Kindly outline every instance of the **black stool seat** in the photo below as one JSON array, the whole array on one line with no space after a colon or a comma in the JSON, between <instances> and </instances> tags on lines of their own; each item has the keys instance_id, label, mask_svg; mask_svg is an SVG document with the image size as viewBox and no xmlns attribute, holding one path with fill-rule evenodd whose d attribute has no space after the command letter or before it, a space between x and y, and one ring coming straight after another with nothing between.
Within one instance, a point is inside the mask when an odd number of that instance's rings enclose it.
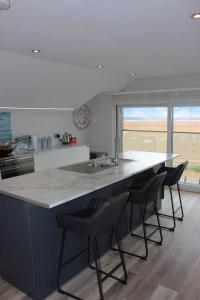
<instances>
[{"instance_id":1,"label":"black stool seat","mask_svg":"<svg viewBox=\"0 0 200 300\"><path fill-rule=\"evenodd\" d=\"M144 259L146 259L148 255L148 246L147 242L150 241L155 243L161 245L163 240L161 228L157 208L157 195L166 176L166 172L153 176L149 179L145 178L145 181L141 182L141 179L138 185L133 182L133 184L129 191L130 191L130 196L128 200L131 206L130 218L130 222L129 224L130 228L130 232L132 236L144 239L145 247L145 254L141 255L131 252L123 250L124 253ZM141 210L142 214L143 236L133 233L133 207L135 204L139 206ZM149 203L153 203L158 225L150 224L145 222L146 217L146 213L147 207ZM150 238L158 229L159 230L160 238L159 242ZM147 236L146 230L146 226L150 226L155 228L152 233ZM112 248L115 249L117 248Z\"/></svg>"},{"instance_id":2,"label":"black stool seat","mask_svg":"<svg viewBox=\"0 0 200 300\"><path fill-rule=\"evenodd\" d=\"M78 211L77 211L71 214L61 214L58 216L57 217L57 222L58 226L62 228L66 228L66 230L69 230L84 235L88 233L91 234L90 231L91 227L90 222L91 222L91 218L95 213L95 209L89 208L88 208Z\"/></svg>"},{"instance_id":3,"label":"black stool seat","mask_svg":"<svg viewBox=\"0 0 200 300\"><path fill-rule=\"evenodd\" d=\"M163 229L167 229L171 231L174 231L176 226L176 220L183 221L184 215L183 207L181 197L179 183L179 181L183 173L187 166L188 162L189 161L186 161L181 164L180 164L176 167L161 167L158 171L158 173L167 172L166 178L165 179L163 183L164 186L168 186L170 191L170 195L172 211L172 215L161 213L158 215L169 218L173 220L173 225L172 227L168 227L162 226ZM175 185L177 185L178 192L179 198L179 203L180 203L179 207L175 210L174 206L172 190L171 187ZM179 217L176 216L176 214L180 209L181 211L181 216Z\"/></svg>"},{"instance_id":4,"label":"black stool seat","mask_svg":"<svg viewBox=\"0 0 200 300\"><path fill-rule=\"evenodd\" d=\"M168 186L172 186L178 183L182 175L188 164L188 161L186 161L180 164L176 167L165 167L167 166L161 167L158 171L158 173L167 172L167 174L163 184Z\"/></svg>"},{"instance_id":5,"label":"black stool seat","mask_svg":"<svg viewBox=\"0 0 200 300\"><path fill-rule=\"evenodd\" d=\"M61 214L57 216L57 223L63 230L60 254L57 278L57 289L61 294L65 294L75 299L81 299L74 295L65 291L60 288L60 278L61 268L65 266L69 263L74 259L78 257L77 255L67 261L68 262L63 263L63 256L65 240L66 231L70 231L88 237L88 261L89 267L96 270L99 288L100 296L101 300L105 299L104 298L103 293L102 282L109 277L117 280L125 284L127 281L127 274L124 257L122 250L122 246L120 241L118 229L118 223L121 215L125 207L129 196L129 192L127 191L115 197L105 198L95 198L91 200L89 204L85 209L77 211L73 213L69 214ZM101 269L99 258L100 260L100 254L98 242L97 238L111 230L114 232L116 239L121 260L119 264L109 272L106 272ZM122 266L124 273L124 279L116 277L112 274L121 266ZM93 251L93 255L95 266L90 263L90 247ZM103 273L105 276L101 277ZM82 250L80 254L83 252Z\"/></svg>"}]
</instances>

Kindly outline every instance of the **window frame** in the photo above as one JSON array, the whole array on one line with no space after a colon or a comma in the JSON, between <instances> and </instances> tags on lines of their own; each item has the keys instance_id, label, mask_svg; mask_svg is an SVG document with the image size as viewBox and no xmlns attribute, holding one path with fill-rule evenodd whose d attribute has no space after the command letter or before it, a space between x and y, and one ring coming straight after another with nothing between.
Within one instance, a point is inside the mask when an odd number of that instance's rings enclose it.
<instances>
[{"instance_id":1,"label":"window frame","mask_svg":"<svg viewBox=\"0 0 200 300\"><path fill-rule=\"evenodd\" d=\"M174 108L177 107L185 107L189 106L190 107L195 106L199 106L200 108L200 102L198 105L195 101L195 103L167 103L169 104L164 103L157 105L159 104L150 104L152 103L146 104L132 104L120 105L116 105L116 119L117 125L116 123L117 134L119 138L119 143L120 151L122 151L122 131L123 131L121 126L122 122L122 109L132 107L136 108L151 107L165 107L167 110L167 152L172 153L173 151L173 136L174 132L173 128L174 120ZM180 183L181 188L184 190L194 192L200 192L200 185L194 185L190 184ZM172 164L172 161L165 163L169 166L173 165Z\"/></svg>"}]
</instances>

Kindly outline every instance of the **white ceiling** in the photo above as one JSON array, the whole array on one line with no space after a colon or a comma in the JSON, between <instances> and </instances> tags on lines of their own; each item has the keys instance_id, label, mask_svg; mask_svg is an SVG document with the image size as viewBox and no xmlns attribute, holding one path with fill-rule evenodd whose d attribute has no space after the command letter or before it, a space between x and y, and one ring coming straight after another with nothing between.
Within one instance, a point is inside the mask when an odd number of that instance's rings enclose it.
<instances>
[{"instance_id":1,"label":"white ceiling","mask_svg":"<svg viewBox=\"0 0 200 300\"><path fill-rule=\"evenodd\" d=\"M131 73L136 73L137 80L151 78L179 76L200 74L200 61L199 57L200 49L200 21L195 21L190 18L191 13L200 11L200 0L11 0L11 9L7 11L0 11L0 106L37 107L61 107L74 108L86 102L99 93L106 91L118 91L132 82ZM34 48L39 48L42 52L38 55L34 55L30 50ZM105 65L103 69L96 69L97 64Z\"/></svg>"},{"instance_id":2,"label":"white ceiling","mask_svg":"<svg viewBox=\"0 0 200 300\"><path fill-rule=\"evenodd\" d=\"M0 107L35 107L66 108L74 108L86 102L101 92L110 90L117 91L125 85L126 79L121 76L116 76L83 68L62 64L41 59L37 59L23 55L0 50Z\"/></svg>"},{"instance_id":3,"label":"white ceiling","mask_svg":"<svg viewBox=\"0 0 200 300\"><path fill-rule=\"evenodd\" d=\"M137 74L137 78L159 77L200 73L200 41L199 37L200 27L200 21L195 21L190 18L191 13L200 11L200 0L11 0L11 10L0 12L0 49L32 56L30 49L35 48L41 48L40 58L94 69L97 64L105 65L103 72L125 76L129 79L129 74L133 72Z\"/></svg>"}]
</instances>

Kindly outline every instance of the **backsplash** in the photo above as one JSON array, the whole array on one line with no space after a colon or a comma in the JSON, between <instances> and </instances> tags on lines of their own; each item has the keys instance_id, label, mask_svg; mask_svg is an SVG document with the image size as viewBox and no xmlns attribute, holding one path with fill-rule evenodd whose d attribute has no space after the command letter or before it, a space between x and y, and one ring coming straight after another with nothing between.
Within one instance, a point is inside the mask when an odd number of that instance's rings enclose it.
<instances>
[{"instance_id":1,"label":"backsplash","mask_svg":"<svg viewBox=\"0 0 200 300\"><path fill-rule=\"evenodd\" d=\"M11 121L11 113L9 112L0 112L0 141L5 142L10 142L12 140L12 136Z\"/></svg>"}]
</instances>

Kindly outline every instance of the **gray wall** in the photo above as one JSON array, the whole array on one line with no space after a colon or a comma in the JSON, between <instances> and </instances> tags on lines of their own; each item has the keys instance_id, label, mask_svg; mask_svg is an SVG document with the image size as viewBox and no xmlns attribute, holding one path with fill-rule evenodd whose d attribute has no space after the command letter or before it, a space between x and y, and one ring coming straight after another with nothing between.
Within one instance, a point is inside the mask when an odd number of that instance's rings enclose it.
<instances>
[{"instance_id":1,"label":"gray wall","mask_svg":"<svg viewBox=\"0 0 200 300\"><path fill-rule=\"evenodd\" d=\"M105 94L100 94L102 95L97 96L91 100L87 103L91 111L91 122L87 130L88 136L88 140L92 151L105 151L112 155L113 147L113 140L115 132L114 131L114 113L112 103L112 97Z\"/></svg>"},{"instance_id":2,"label":"gray wall","mask_svg":"<svg viewBox=\"0 0 200 300\"><path fill-rule=\"evenodd\" d=\"M52 136L56 133L63 133L66 131L71 132L72 135L77 137L79 143L84 144L88 143L87 138L87 134L86 130L80 130L75 127L73 123L72 116L72 111L48 111L26 110L11 110L12 131L13 137L20 136L25 134L36 135L41 137L44 136Z\"/></svg>"}]
</instances>

